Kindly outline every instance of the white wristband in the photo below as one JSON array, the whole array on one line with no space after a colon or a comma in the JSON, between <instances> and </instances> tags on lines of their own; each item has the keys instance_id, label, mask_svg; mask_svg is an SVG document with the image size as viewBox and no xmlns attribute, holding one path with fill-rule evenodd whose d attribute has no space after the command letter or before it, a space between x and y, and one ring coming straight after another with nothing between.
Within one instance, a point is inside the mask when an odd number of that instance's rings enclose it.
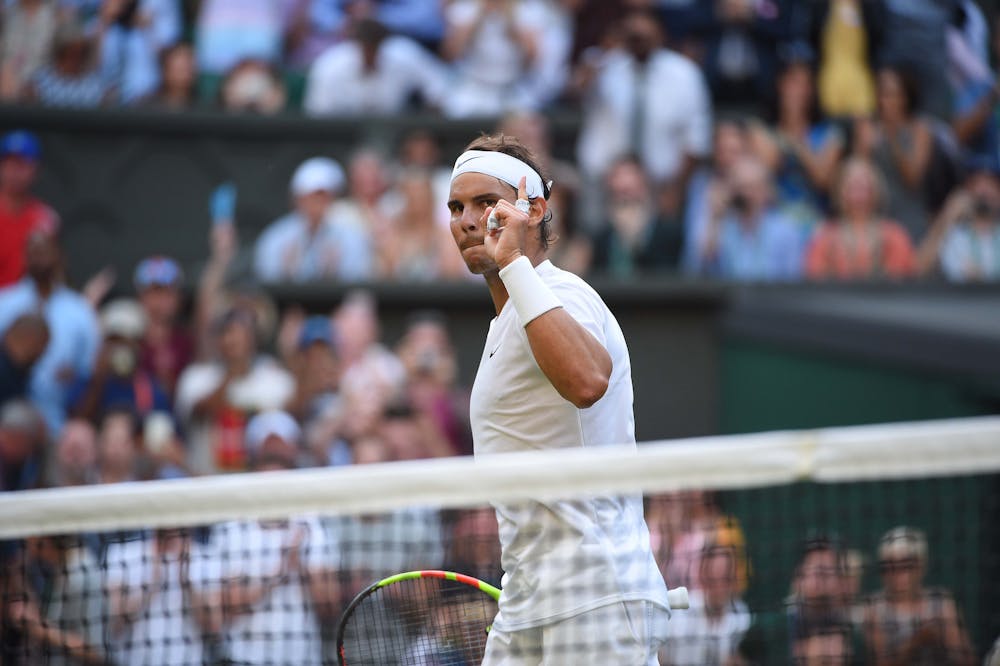
<instances>
[{"instance_id":1,"label":"white wristband","mask_svg":"<svg viewBox=\"0 0 1000 666\"><path fill-rule=\"evenodd\" d=\"M542 280L527 257L522 256L500 270L499 275L517 312L522 325L525 326L533 320L548 311L562 306L559 300Z\"/></svg>"}]
</instances>

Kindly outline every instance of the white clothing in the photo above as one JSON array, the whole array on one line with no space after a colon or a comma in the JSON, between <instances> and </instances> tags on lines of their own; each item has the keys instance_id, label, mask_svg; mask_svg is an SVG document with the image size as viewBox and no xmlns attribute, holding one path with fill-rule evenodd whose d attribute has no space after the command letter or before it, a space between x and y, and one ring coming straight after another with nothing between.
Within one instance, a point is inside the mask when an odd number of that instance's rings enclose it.
<instances>
[{"instance_id":1,"label":"white clothing","mask_svg":"<svg viewBox=\"0 0 1000 666\"><path fill-rule=\"evenodd\" d=\"M712 127L711 104L704 76L695 63L680 54L663 49L652 53L644 68L629 54L621 50L613 50L604 54L586 104L577 150L580 167L589 179L600 179L615 159L631 152L637 153L651 176L657 182L669 180L678 174L685 156L704 157L710 152Z\"/></svg>"},{"instance_id":2,"label":"white clothing","mask_svg":"<svg viewBox=\"0 0 1000 666\"><path fill-rule=\"evenodd\" d=\"M308 576L334 575L338 561L338 545L325 531L316 517L299 517L287 522L234 521L214 527L207 550L216 569L210 579L215 586L222 580L231 585L241 585L244 578L251 586L275 577L282 570L283 552L296 538L296 533L302 530L303 536L299 548L300 573L292 573L288 580L277 584L246 613L233 617L223 630L223 645L229 659L235 663L251 665L256 664L310 666L324 663L320 627L308 588Z\"/></svg>"},{"instance_id":3,"label":"white clothing","mask_svg":"<svg viewBox=\"0 0 1000 666\"><path fill-rule=\"evenodd\" d=\"M509 631L541 626L612 603L645 600L667 609L666 587L652 555L640 495L545 502L496 503L504 573L496 627ZM607 349L614 365L606 394L589 409L579 409L559 395L535 360L513 303L509 300L491 324L472 393L470 410L475 453L479 457L508 452L558 448L622 446L624 452L634 450L633 394L629 355L621 328L600 297L584 280L545 261L535 268L541 278L568 312Z\"/></svg>"},{"instance_id":4,"label":"white clothing","mask_svg":"<svg viewBox=\"0 0 1000 666\"><path fill-rule=\"evenodd\" d=\"M969 225L957 225L949 229L944 238L940 255L940 264L945 275L950 281L963 282L973 279L981 281L1000 281L1000 224L995 223L989 233L983 233Z\"/></svg>"},{"instance_id":5,"label":"white clothing","mask_svg":"<svg viewBox=\"0 0 1000 666\"><path fill-rule=\"evenodd\" d=\"M646 601L630 601L608 605L543 627L513 632L506 632L495 627L489 632L483 666L575 666L579 664L646 666L658 666L656 646L663 642L667 629L667 612Z\"/></svg>"},{"instance_id":6,"label":"white clothing","mask_svg":"<svg viewBox=\"0 0 1000 666\"><path fill-rule=\"evenodd\" d=\"M108 633L115 663L139 666L178 666L203 663L202 632L195 619L194 605L185 592L184 575L194 585L198 585L206 571L202 548L193 539L190 545L189 561L185 566L178 552L159 554L155 552L155 537L148 536L141 539L112 543L107 548L107 586L109 591L124 587L126 602L130 607L144 597L148 597L148 605L139 607L133 618L125 624L121 634ZM159 558L159 574L155 572L154 558ZM151 592L147 591L149 585L153 585Z\"/></svg>"},{"instance_id":7,"label":"white clothing","mask_svg":"<svg viewBox=\"0 0 1000 666\"><path fill-rule=\"evenodd\" d=\"M692 590L689 594L690 608L675 615L669 624L667 640L661 654L661 660L664 666L699 666L705 664L727 663L728 658L736 654L741 641L751 625L751 614L746 604L741 599L734 600L732 605L718 620L708 619L704 607L704 598L701 591Z\"/></svg>"},{"instance_id":8,"label":"white clothing","mask_svg":"<svg viewBox=\"0 0 1000 666\"><path fill-rule=\"evenodd\" d=\"M198 473L211 473L216 472L212 446L213 424L204 420L192 420L192 410L198 402L215 391L225 377L225 369L218 363L200 363L189 366L179 377L175 401L175 410L179 420L187 426L189 451L192 467ZM254 363L249 373L230 382L227 388L227 398L229 403L248 414L257 412L282 409L293 396L295 389L295 381L293 376L269 357L259 357Z\"/></svg>"},{"instance_id":9,"label":"white clothing","mask_svg":"<svg viewBox=\"0 0 1000 666\"><path fill-rule=\"evenodd\" d=\"M413 40L400 36L390 36L380 44L374 71L365 71L361 46L355 41L346 41L331 47L316 59L309 72L303 105L305 112L316 115L393 115L403 111L412 93L419 92L424 102L434 106L438 105L447 85L447 75L441 62Z\"/></svg>"},{"instance_id":10,"label":"white clothing","mask_svg":"<svg viewBox=\"0 0 1000 666\"><path fill-rule=\"evenodd\" d=\"M55 579L49 596L51 600L45 609L45 617L51 626L56 627L62 631L74 633L83 638L89 647L101 650L104 644L104 621L107 615L103 586L103 576L97 559L86 546L78 545L67 549L65 562ZM55 651L45 661L39 654L37 659L50 666L68 665L79 663L67 655Z\"/></svg>"},{"instance_id":11,"label":"white clothing","mask_svg":"<svg viewBox=\"0 0 1000 666\"><path fill-rule=\"evenodd\" d=\"M372 581L398 573L411 570L440 568L444 559L442 530L440 514L436 509L420 507L407 507L397 511L370 516L347 515L331 517L324 522L340 546L339 568L344 571L365 571Z\"/></svg>"},{"instance_id":12,"label":"white clothing","mask_svg":"<svg viewBox=\"0 0 1000 666\"><path fill-rule=\"evenodd\" d=\"M334 206L314 234L310 233L307 222L297 213L291 213L277 220L264 229L255 245L254 271L257 278L265 282L287 281L298 282L327 279L350 281L366 280L372 277L374 261L369 230L358 224L354 218L336 214Z\"/></svg>"},{"instance_id":13,"label":"white clothing","mask_svg":"<svg viewBox=\"0 0 1000 666\"><path fill-rule=\"evenodd\" d=\"M499 13L492 13L482 18L477 31L470 39L466 50L455 63L455 80L443 102L445 114L451 117L492 116L514 109L534 108L535 104L526 78L529 72L529 64L509 36L506 17ZM536 41L541 48L541 35L538 29L546 24L548 14L543 3L532 0L521 0L514 5L513 22L516 29L533 33ZM477 0L458 0L448 5L445 15L449 31L463 29L478 20L482 4Z\"/></svg>"}]
</instances>

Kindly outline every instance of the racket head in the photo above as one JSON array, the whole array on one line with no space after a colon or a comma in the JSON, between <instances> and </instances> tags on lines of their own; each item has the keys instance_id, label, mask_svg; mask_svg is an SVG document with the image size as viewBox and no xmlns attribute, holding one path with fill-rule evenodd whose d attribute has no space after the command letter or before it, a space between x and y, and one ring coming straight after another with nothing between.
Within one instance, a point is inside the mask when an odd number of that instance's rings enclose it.
<instances>
[{"instance_id":1,"label":"racket head","mask_svg":"<svg viewBox=\"0 0 1000 666\"><path fill-rule=\"evenodd\" d=\"M406 666L480 664L483 657L488 630L496 614L500 590L476 578L453 572L436 570L421 570L396 574L373 583L355 597L342 614L337 631L337 647L338 663L342 666Z\"/></svg>"}]
</instances>

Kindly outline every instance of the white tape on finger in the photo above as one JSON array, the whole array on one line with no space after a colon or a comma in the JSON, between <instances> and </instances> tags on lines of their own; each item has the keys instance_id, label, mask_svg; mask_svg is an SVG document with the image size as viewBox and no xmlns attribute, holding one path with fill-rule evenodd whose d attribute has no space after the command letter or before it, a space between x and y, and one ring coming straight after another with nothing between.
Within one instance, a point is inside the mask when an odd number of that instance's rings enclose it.
<instances>
[{"instance_id":1,"label":"white tape on finger","mask_svg":"<svg viewBox=\"0 0 1000 666\"><path fill-rule=\"evenodd\" d=\"M493 210L488 217L487 222L487 231L493 231L499 229L499 222L496 216L496 212L497 211Z\"/></svg>"},{"instance_id":2,"label":"white tape on finger","mask_svg":"<svg viewBox=\"0 0 1000 666\"><path fill-rule=\"evenodd\" d=\"M517 199L514 205L516 209L524 214L528 214L530 210L530 202L526 199Z\"/></svg>"}]
</instances>

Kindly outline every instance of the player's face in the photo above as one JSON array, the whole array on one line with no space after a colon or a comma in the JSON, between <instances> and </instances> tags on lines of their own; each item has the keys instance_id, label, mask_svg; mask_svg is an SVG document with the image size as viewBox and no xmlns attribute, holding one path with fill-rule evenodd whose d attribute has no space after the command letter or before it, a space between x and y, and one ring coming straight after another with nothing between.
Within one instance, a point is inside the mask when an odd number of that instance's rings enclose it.
<instances>
[{"instance_id":1,"label":"player's face","mask_svg":"<svg viewBox=\"0 0 1000 666\"><path fill-rule=\"evenodd\" d=\"M478 173L470 172L459 175L452 181L448 204L450 214L450 226L453 236L467 266L475 274L482 274L497 270L497 265L486 251L485 245L486 209L495 205L501 198L512 202L517 194L515 190L494 177Z\"/></svg>"}]
</instances>

